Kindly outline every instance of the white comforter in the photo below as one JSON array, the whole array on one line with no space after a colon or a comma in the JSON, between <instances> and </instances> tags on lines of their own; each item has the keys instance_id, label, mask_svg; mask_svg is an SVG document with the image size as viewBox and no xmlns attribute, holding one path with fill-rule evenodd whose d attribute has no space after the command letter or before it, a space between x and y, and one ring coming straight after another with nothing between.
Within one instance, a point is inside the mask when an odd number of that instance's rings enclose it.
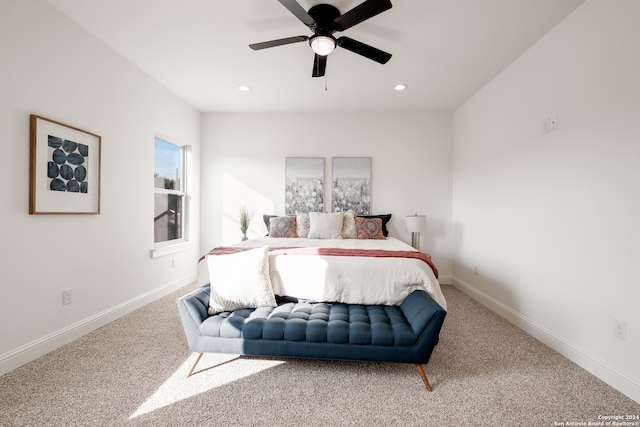
<instances>
[{"instance_id":1,"label":"white comforter","mask_svg":"<svg viewBox=\"0 0 640 427\"><path fill-rule=\"evenodd\" d=\"M319 301L334 301L355 304L376 305L398 305L412 292L417 289L423 289L439 304L446 310L446 302L434 273L429 265L419 259L405 258L387 258L356 256L287 255L269 254L271 284L275 294ZM397 239L390 237L384 240L337 239L331 240L296 238L289 239L263 237L243 242L233 246L258 247L267 245L271 247L323 247L328 248L415 251L411 246ZM206 261L198 264L198 276L201 284L209 283L209 274Z\"/></svg>"}]
</instances>

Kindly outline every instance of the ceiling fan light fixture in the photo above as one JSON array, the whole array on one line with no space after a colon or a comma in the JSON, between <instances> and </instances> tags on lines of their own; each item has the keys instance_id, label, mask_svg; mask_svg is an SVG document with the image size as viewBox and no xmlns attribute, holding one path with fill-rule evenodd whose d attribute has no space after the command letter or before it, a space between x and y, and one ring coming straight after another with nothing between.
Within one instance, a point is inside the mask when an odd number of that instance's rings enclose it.
<instances>
[{"instance_id":1,"label":"ceiling fan light fixture","mask_svg":"<svg viewBox=\"0 0 640 427\"><path fill-rule=\"evenodd\" d=\"M337 44L335 38L325 35L318 35L311 38L309 42L312 49L315 53L321 56L326 56L330 54L335 48Z\"/></svg>"}]
</instances>

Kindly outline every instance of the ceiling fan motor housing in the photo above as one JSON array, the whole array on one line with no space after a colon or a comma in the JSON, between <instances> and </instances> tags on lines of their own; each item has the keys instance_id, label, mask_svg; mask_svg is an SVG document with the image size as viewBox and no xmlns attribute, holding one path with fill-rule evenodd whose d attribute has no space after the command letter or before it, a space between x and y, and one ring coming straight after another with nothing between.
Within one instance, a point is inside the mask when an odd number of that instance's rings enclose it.
<instances>
[{"instance_id":1,"label":"ceiling fan motor housing","mask_svg":"<svg viewBox=\"0 0 640 427\"><path fill-rule=\"evenodd\" d=\"M342 15L339 10L334 6L329 4L319 4L309 8L308 14L315 20L316 24L315 28L312 29L316 35L325 35L329 36L337 30L337 25L334 21Z\"/></svg>"}]
</instances>

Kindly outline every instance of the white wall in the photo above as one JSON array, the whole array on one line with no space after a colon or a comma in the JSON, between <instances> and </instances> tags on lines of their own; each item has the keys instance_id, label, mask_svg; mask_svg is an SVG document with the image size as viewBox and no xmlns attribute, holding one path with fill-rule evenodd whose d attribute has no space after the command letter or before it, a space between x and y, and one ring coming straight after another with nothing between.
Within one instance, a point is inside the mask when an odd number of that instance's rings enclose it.
<instances>
[{"instance_id":1,"label":"white wall","mask_svg":"<svg viewBox=\"0 0 640 427\"><path fill-rule=\"evenodd\" d=\"M629 0L589 0L454 113L453 225L455 232L454 283L636 400L640 402L640 288L639 284L640 262L640 188L640 28L637 24L640 2ZM627 322L627 341L613 337L613 318ZM559 128L543 135L542 119L558 113Z\"/></svg>"},{"instance_id":2,"label":"white wall","mask_svg":"<svg viewBox=\"0 0 640 427\"><path fill-rule=\"evenodd\" d=\"M46 3L40 0L0 1L0 117L3 188L0 218L0 259L2 276L0 288L0 375L171 290L195 279L194 269L199 247L199 201L194 197L193 243L191 249L165 257L152 259L150 253L153 243L153 136L159 132L193 146L195 156L199 156L200 114ZM102 139L101 215L29 215L29 114L35 114L100 135ZM73 287L74 303L63 306L61 291ZM199 169L196 163L193 192L199 194ZM171 268L171 257L176 260L176 268Z\"/></svg>"},{"instance_id":3,"label":"white wall","mask_svg":"<svg viewBox=\"0 0 640 427\"><path fill-rule=\"evenodd\" d=\"M452 113L407 113L391 113L307 114L293 113L271 114L203 114L202 179L202 227L201 252L205 253L215 246L237 242L242 236L237 223L237 209L243 203L256 212L248 236L264 235L267 231L262 222L262 214L284 214L285 157L325 157L325 180L331 182L331 157L372 157L372 214L391 213L390 235L410 243L410 235L404 229L404 216L416 213L427 215L428 229L422 236L422 251L431 253L444 281L451 278L451 180ZM325 207L331 203L330 185L325 184Z\"/></svg>"}]
</instances>

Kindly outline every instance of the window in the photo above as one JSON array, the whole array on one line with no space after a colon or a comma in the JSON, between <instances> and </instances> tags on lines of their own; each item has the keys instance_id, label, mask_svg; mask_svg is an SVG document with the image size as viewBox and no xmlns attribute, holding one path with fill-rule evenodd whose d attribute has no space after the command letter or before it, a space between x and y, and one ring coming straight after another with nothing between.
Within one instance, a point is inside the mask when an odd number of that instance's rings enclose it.
<instances>
[{"instance_id":1,"label":"window","mask_svg":"<svg viewBox=\"0 0 640 427\"><path fill-rule=\"evenodd\" d=\"M186 155L188 147L167 141L165 137L154 137L154 185L155 189L154 202L154 243L158 245L181 242L186 240L185 232L187 219L186 194Z\"/></svg>"}]
</instances>

